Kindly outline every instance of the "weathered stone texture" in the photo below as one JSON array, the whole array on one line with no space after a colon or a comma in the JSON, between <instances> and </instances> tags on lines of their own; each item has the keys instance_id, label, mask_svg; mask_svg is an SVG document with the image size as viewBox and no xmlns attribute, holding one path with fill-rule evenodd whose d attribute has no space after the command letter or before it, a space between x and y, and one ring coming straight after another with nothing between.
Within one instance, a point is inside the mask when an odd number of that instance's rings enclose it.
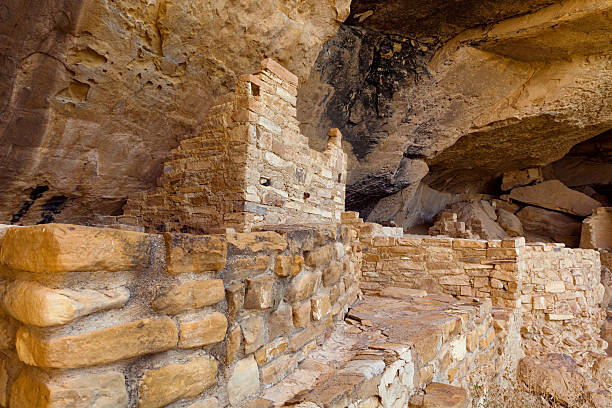
<instances>
[{"instance_id":1,"label":"weathered stone texture","mask_svg":"<svg viewBox=\"0 0 612 408\"><path fill-rule=\"evenodd\" d=\"M92 407L101 408L124 408L128 406L128 395L126 389L124 376L116 371L103 374L87 375L80 375L76 377L50 381L39 379L31 372L24 370L19 377L13 384L11 388L10 407L60 408L88 408Z\"/></svg>"},{"instance_id":2,"label":"weathered stone texture","mask_svg":"<svg viewBox=\"0 0 612 408\"><path fill-rule=\"evenodd\" d=\"M147 319L85 333L61 337L43 338L29 328L22 326L17 333L16 347L20 359L27 364L47 368L72 368L106 364L125 359L168 350L176 346L178 338L178 329L172 320L167 318Z\"/></svg>"},{"instance_id":3,"label":"weathered stone texture","mask_svg":"<svg viewBox=\"0 0 612 408\"><path fill-rule=\"evenodd\" d=\"M128 301L130 293L127 288L110 289L105 291L64 289L60 290L53 290L33 282L15 281L7 285L2 300L3 307L12 317L26 324L45 327L66 324L82 316L104 310L121 307Z\"/></svg>"},{"instance_id":4,"label":"weathered stone texture","mask_svg":"<svg viewBox=\"0 0 612 408\"><path fill-rule=\"evenodd\" d=\"M248 3L207 0L199 3L155 1L142 3L126 0L109 3L54 0L25 7L18 0L3 2L0 18L3 36L3 80L0 86L0 158L0 179L3 207L0 211L0 220L33 224L41 221L86 222L95 214L116 215L128 194L153 187L169 151L181 140L198 135L213 99L234 89L238 76L257 70L261 59L272 56L302 78L306 77L323 43L335 33L340 23L348 16L350 1L285 2L263 1L254 8Z\"/></svg>"},{"instance_id":5,"label":"weathered stone texture","mask_svg":"<svg viewBox=\"0 0 612 408\"><path fill-rule=\"evenodd\" d=\"M110 271L122 271L147 267L152 253L153 236L136 232L115 230L115 229L85 227L76 225L51 224L20 228L12 228L7 231L3 239L0 254L0 262L10 268L38 273L105 270Z\"/></svg>"},{"instance_id":6,"label":"weathered stone texture","mask_svg":"<svg viewBox=\"0 0 612 408\"><path fill-rule=\"evenodd\" d=\"M182 323L180 326L180 335L178 343L179 348L194 348L220 342L225 338L228 325L227 318L221 313L215 312L198 320Z\"/></svg>"},{"instance_id":7,"label":"weathered stone texture","mask_svg":"<svg viewBox=\"0 0 612 408\"><path fill-rule=\"evenodd\" d=\"M204 357L200 358L195 358L183 364L173 364L157 369L145 372L140 387L138 408L154 408L163 407L182 398L191 398L196 396L209 387L216 383L216 379L218 364L212 357Z\"/></svg>"},{"instance_id":8,"label":"weathered stone texture","mask_svg":"<svg viewBox=\"0 0 612 408\"><path fill-rule=\"evenodd\" d=\"M213 305L221 301L225 298L225 290L222 280L205 280L201 281L190 281L183 284L175 286L166 290L160 290L152 303L152 307L159 312L174 315L188 310L201 308L207 306Z\"/></svg>"}]
</instances>

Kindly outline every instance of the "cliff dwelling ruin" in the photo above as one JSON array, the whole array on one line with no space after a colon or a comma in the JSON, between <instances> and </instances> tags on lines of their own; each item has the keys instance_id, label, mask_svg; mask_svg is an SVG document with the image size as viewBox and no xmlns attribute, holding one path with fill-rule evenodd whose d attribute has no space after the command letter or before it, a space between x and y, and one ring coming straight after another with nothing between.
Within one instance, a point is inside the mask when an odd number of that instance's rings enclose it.
<instances>
[{"instance_id":1,"label":"cliff dwelling ruin","mask_svg":"<svg viewBox=\"0 0 612 408\"><path fill-rule=\"evenodd\" d=\"M608 0L302 0L224 1L150 0L0 1L0 408L504 408L612 408L612 2Z\"/></svg>"}]
</instances>

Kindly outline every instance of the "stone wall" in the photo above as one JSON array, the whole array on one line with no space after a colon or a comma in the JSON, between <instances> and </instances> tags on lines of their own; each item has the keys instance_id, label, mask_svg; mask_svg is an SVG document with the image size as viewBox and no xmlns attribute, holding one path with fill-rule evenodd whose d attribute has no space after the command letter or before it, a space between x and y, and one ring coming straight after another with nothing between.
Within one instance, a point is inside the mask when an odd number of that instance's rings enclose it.
<instances>
[{"instance_id":1,"label":"stone wall","mask_svg":"<svg viewBox=\"0 0 612 408\"><path fill-rule=\"evenodd\" d=\"M341 224L312 227L286 227L273 231L200 235L168 233L161 235L71 225L52 224L8 229L0 242L1 302L0 406L21 407L160 407L180 401L171 406L207 408L242 405L285 377L324 340L360 293L357 285L361 259L356 230Z\"/></svg>"},{"instance_id":2,"label":"stone wall","mask_svg":"<svg viewBox=\"0 0 612 408\"><path fill-rule=\"evenodd\" d=\"M597 251L585 249L573 249L547 245L529 245L519 249L519 267L522 280L520 292L521 309L523 310L523 324L521 331L523 338L523 348L527 354L538 355L552 352L570 354L580 366L592 365L594 353L604 354L607 345L600 336L600 328L605 320L605 312L601 305L605 289L600 282L600 257Z\"/></svg>"},{"instance_id":3,"label":"stone wall","mask_svg":"<svg viewBox=\"0 0 612 408\"><path fill-rule=\"evenodd\" d=\"M351 309L344 324L340 324L318 352L309 357L296 372L265 392L257 407L264 408L284 406L340 408L353 407L365 408L410 407L464 407L469 399L485 406L489 386L496 384L503 388L505 381L511 378L520 352L520 343L507 334L516 332L512 310L491 307L491 302L488 298L480 302L464 302L447 295L426 294L421 291L399 288L388 288L377 296L366 296ZM439 387L441 395L434 397L432 391Z\"/></svg>"},{"instance_id":4,"label":"stone wall","mask_svg":"<svg viewBox=\"0 0 612 408\"><path fill-rule=\"evenodd\" d=\"M612 207L600 207L593 210L593 214L584 220L582 226L582 230L580 243L580 247L584 248L599 249L608 249L612 248Z\"/></svg>"},{"instance_id":5,"label":"stone wall","mask_svg":"<svg viewBox=\"0 0 612 408\"><path fill-rule=\"evenodd\" d=\"M330 129L327 147L322 153L309 148L307 138L301 134L296 116L297 77L272 60L263 60L261 72L240 78L235 92L220 99L204 124L204 132L200 137L184 140L166 163L160 182L161 187L135 195L126 204L121 222L142 226L152 231L208 232L229 227L243 232L254 226L322 222L338 222L344 209L344 197L346 178L346 154L342 152L340 131Z\"/></svg>"},{"instance_id":6,"label":"stone wall","mask_svg":"<svg viewBox=\"0 0 612 408\"><path fill-rule=\"evenodd\" d=\"M601 306L604 290L600 282L600 254L595 250L566 248L561 244L542 244L526 245L523 238L484 241L422 236L408 236L396 237L370 233L370 224L358 224L361 228L360 240L363 252L361 287L365 293L376 293L388 287L401 287L423 289L430 293L450 294L464 300L490 298L494 306L512 308L522 319L521 331L523 349L530 354L540 354L550 352L562 352L572 355L581 366L591 366L595 354L603 354L607 344L600 338L599 329L606 317Z\"/></svg>"}]
</instances>

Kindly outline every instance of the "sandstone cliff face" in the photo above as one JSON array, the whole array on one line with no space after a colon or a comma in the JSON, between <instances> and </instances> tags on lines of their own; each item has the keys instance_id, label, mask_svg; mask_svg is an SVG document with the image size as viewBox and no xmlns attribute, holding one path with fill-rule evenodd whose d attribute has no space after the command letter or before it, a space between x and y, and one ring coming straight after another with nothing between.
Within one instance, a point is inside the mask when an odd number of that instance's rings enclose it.
<instances>
[{"instance_id":1,"label":"sandstone cliff face","mask_svg":"<svg viewBox=\"0 0 612 408\"><path fill-rule=\"evenodd\" d=\"M161 163L180 140L195 136L215 96L225 94L234 87L238 76L255 70L264 57L274 58L301 77L306 77L323 43L332 36L349 12L350 0L302 1L207 0L198 2L161 0L66 0L24 1L8 0L0 4L0 166L0 221L25 224L53 221L87 222L94 214L108 215L120 213L128 193L150 188L161 171Z\"/></svg>"},{"instance_id":2,"label":"sandstone cliff face","mask_svg":"<svg viewBox=\"0 0 612 408\"><path fill-rule=\"evenodd\" d=\"M328 42L319 56L307 87L302 88L303 97L301 115L305 132L317 141L331 122L342 130L349 158L348 208L360 210L365 216L380 198L417 184L422 180L435 189L458 193L490 192L500 185L494 180L507 170L546 165L560 159L576 144L612 128L612 105L609 97L612 72L611 47L608 38L612 22L610 1L576 1L557 2L497 2L493 5L483 1L442 6L435 0L417 10L412 3L363 1L354 3L348 23L360 27L343 27L335 38ZM470 29L480 23L496 23L488 26Z\"/></svg>"}]
</instances>

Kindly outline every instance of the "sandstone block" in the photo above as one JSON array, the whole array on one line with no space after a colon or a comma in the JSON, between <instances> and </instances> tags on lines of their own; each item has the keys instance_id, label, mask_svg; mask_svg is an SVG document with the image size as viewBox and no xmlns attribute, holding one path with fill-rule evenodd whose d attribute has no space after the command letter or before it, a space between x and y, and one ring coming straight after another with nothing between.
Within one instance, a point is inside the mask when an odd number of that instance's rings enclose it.
<instances>
[{"instance_id":1,"label":"sandstone block","mask_svg":"<svg viewBox=\"0 0 612 408\"><path fill-rule=\"evenodd\" d=\"M311 301L304 301L299 303L294 304L292 309L293 323L296 327L303 328L307 327L310 323L311 319Z\"/></svg>"},{"instance_id":2,"label":"sandstone block","mask_svg":"<svg viewBox=\"0 0 612 408\"><path fill-rule=\"evenodd\" d=\"M234 361L238 355L242 341L242 332L240 326L236 326L230 333L228 337L227 347L226 354L226 365L231 365Z\"/></svg>"},{"instance_id":3,"label":"sandstone block","mask_svg":"<svg viewBox=\"0 0 612 408\"><path fill-rule=\"evenodd\" d=\"M223 300L225 296L223 281L219 279L215 280L191 281L181 285L177 285L169 289L160 290L152 303L152 307L158 312L173 315L189 310L196 309L215 304Z\"/></svg>"},{"instance_id":4,"label":"sandstone block","mask_svg":"<svg viewBox=\"0 0 612 408\"><path fill-rule=\"evenodd\" d=\"M179 348L194 348L220 342L224 340L228 325L227 318L221 313L215 312L201 319L195 321L182 323L180 326L180 336L178 344Z\"/></svg>"},{"instance_id":5,"label":"sandstone block","mask_svg":"<svg viewBox=\"0 0 612 408\"><path fill-rule=\"evenodd\" d=\"M139 389L139 408L158 408L163 407L173 402L183 398L193 398L202 392L207 388L215 384L217 380L216 376L218 365L217 361L211 357L204 357L200 358L195 358L184 364L173 364L154 370L149 370L145 372Z\"/></svg>"},{"instance_id":6,"label":"sandstone block","mask_svg":"<svg viewBox=\"0 0 612 408\"><path fill-rule=\"evenodd\" d=\"M593 209L603 206L600 202L582 193L567 187L558 180L550 180L533 186L521 187L513 189L510 194L511 199L549 209L563 212L584 217L591 215Z\"/></svg>"},{"instance_id":7,"label":"sandstone block","mask_svg":"<svg viewBox=\"0 0 612 408\"><path fill-rule=\"evenodd\" d=\"M212 397L205 399L206 400L196 402L188 406L188 408L220 408L219 404L218 399L214 397Z\"/></svg>"},{"instance_id":8,"label":"sandstone block","mask_svg":"<svg viewBox=\"0 0 612 408\"><path fill-rule=\"evenodd\" d=\"M468 408L468 396L466 391L461 388L439 383L430 383L426 388L422 408Z\"/></svg>"},{"instance_id":9,"label":"sandstone block","mask_svg":"<svg viewBox=\"0 0 612 408\"><path fill-rule=\"evenodd\" d=\"M119 271L141 269L149 265L153 249L153 242L156 236L136 232L105 228L95 228L76 225L54 224L46 224L20 228L11 228L6 231L0 251L0 263L14 269L40 273L91 271Z\"/></svg>"},{"instance_id":10,"label":"sandstone block","mask_svg":"<svg viewBox=\"0 0 612 408\"><path fill-rule=\"evenodd\" d=\"M317 273L304 272L294 278L287 293L286 298L289 303L292 303L306 299L312 296L315 292L319 282L321 274Z\"/></svg>"},{"instance_id":11,"label":"sandstone block","mask_svg":"<svg viewBox=\"0 0 612 408\"><path fill-rule=\"evenodd\" d=\"M544 310L548 307L547 306L546 298L542 296L534 296L532 301L534 310Z\"/></svg>"},{"instance_id":12,"label":"sandstone block","mask_svg":"<svg viewBox=\"0 0 612 408\"><path fill-rule=\"evenodd\" d=\"M244 307L250 309L266 309L272 307L272 303L273 301L272 296L274 281L273 275L266 275L250 279L247 280L247 286Z\"/></svg>"},{"instance_id":13,"label":"sandstone block","mask_svg":"<svg viewBox=\"0 0 612 408\"><path fill-rule=\"evenodd\" d=\"M294 352L298 350L308 343L312 340L324 333L325 327L323 324L313 324L305 329L301 332L294 335L290 338L290 344L289 351Z\"/></svg>"},{"instance_id":14,"label":"sandstone block","mask_svg":"<svg viewBox=\"0 0 612 408\"><path fill-rule=\"evenodd\" d=\"M286 277L290 275L291 273L292 256L280 255L276 257L275 267L274 270L276 274L281 277Z\"/></svg>"},{"instance_id":15,"label":"sandstone block","mask_svg":"<svg viewBox=\"0 0 612 408\"><path fill-rule=\"evenodd\" d=\"M305 261L306 265L314 267L322 266L326 265L331 261L333 253L333 245L326 245L313 250L305 253Z\"/></svg>"},{"instance_id":16,"label":"sandstone block","mask_svg":"<svg viewBox=\"0 0 612 408\"><path fill-rule=\"evenodd\" d=\"M128 406L128 395L126 389L124 376L116 371L102 374L80 374L74 377L55 380L44 380L38 377L28 370L24 370L12 385L10 395L10 407L29 408L88 408L92 407L101 408L123 408Z\"/></svg>"},{"instance_id":17,"label":"sandstone block","mask_svg":"<svg viewBox=\"0 0 612 408\"><path fill-rule=\"evenodd\" d=\"M420 289L416 289L396 287L385 287L380 293L381 296L401 299L411 297L415 297L419 298L427 296L427 291Z\"/></svg>"},{"instance_id":18,"label":"sandstone block","mask_svg":"<svg viewBox=\"0 0 612 408\"><path fill-rule=\"evenodd\" d=\"M449 276L444 276L440 277L439 282L441 284L445 285L468 286L470 285L470 281L469 276L465 275L447 275Z\"/></svg>"},{"instance_id":19,"label":"sandstone block","mask_svg":"<svg viewBox=\"0 0 612 408\"><path fill-rule=\"evenodd\" d=\"M297 364L297 355L284 355L261 369L261 382L265 385L273 384L279 381L287 375Z\"/></svg>"},{"instance_id":20,"label":"sandstone block","mask_svg":"<svg viewBox=\"0 0 612 408\"><path fill-rule=\"evenodd\" d=\"M110 289L105 291L87 290L74 290L68 289L56 290L45 287L34 282L20 281L14 281L7 285L2 301L5 310L14 318L26 324L45 327L65 324L78 318L98 311L121 307L129 300L130 293L127 288Z\"/></svg>"},{"instance_id":21,"label":"sandstone block","mask_svg":"<svg viewBox=\"0 0 612 408\"><path fill-rule=\"evenodd\" d=\"M9 320L2 317L0 317L0 350L14 349L15 343L15 339L17 328L16 326L12 324Z\"/></svg>"},{"instance_id":22,"label":"sandstone block","mask_svg":"<svg viewBox=\"0 0 612 408\"><path fill-rule=\"evenodd\" d=\"M220 270L224 268L226 262L227 248L227 242L223 237L215 236L204 236L185 234L175 234L165 233L167 271L171 274L177 274L190 272L197 273Z\"/></svg>"},{"instance_id":23,"label":"sandstone block","mask_svg":"<svg viewBox=\"0 0 612 408\"><path fill-rule=\"evenodd\" d=\"M317 296L311 299L311 303L312 317L314 321L324 320L324 318L328 315L331 310L331 304L330 299L328 295L320 295L322 296Z\"/></svg>"},{"instance_id":24,"label":"sandstone block","mask_svg":"<svg viewBox=\"0 0 612 408\"><path fill-rule=\"evenodd\" d=\"M271 343L261 348L255 352L254 356L257 362L260 366L265 365L279 356L284 353L288 346L288 340L283 337L279 337Z\"/></svg>"},{"instance_id":25,"label":"sandstone block","mask_svg":"<svg viewBox=\"0 0 612 408\"><path fill-rule=\"evenodd\" d=\"M218 399L214 397L209 397L211 398L206 398L205 400L196 402L188 406L187 408L220 408L219 404Z\"/></svg>"},{"instance_id":26,"label":"sandstone block","mask_svg":"<svg viewBox=\"0 0 612 408\"><path fill-rule=\"evenodd\" d=\"M240 325L241 327L245 343L244 351L246 354L250 354L260 348L265 343L265 332L266 328L264 324L264 320L262 316L253 315L248 317L241 321Z\"/></svg>"},{"instance_id":27,"label":"sandstone block","mask_svg":"<svg viewBox=\"0 0 612 408\"><path fill-rule=\"evenodd\" d=\"M231 375L228 381L227 390L231 404L236 405L249 396L260 391L260 385L258 365L253 356L249 356L249 357L239 361L234 367Z\"/></svg>"},{"instance_id":28,"label":"sandstone block","mask_svg":"<svg viewBox=\"0 0 612 408\"><path fill-rule=\"evenodd\" d=\"M283 302L273 313L271 313L268 319L268 326L269 338L273 339L281 335L284 335L292 331L293 327L292 309L291 306Z\"/></svg>"},{"instance_id":29,"label":"sandstone block","mask_svg":"<svg viewBox=\"0 0 612 408\"><path fill-rule=\"evenodd\" d=\"M504 173L502 179L502 183L501 188L504 192L512 189L516 187L524 186L536 182L541 181L543 178L541 168L529 168L529 169L509 171Z\"/></svg>"},{"instance_id":30,"label":"sandstone block","mask_svg":"<svg viewBox=\"0 0 612 408\"><path fill-rule=\"evenodd\" d=\"M440 347L442 336L442 332L440 329L423 327L422 329L408 333L408 338L414 345L422 362L426 363L434 359L437 354Z\"/></svg>"},{"instance_id":31,"label":"sandstone block","mask_svg":"<svg viewBox=\"0 0 612 408\"><path fill-rule=\"evenodd\" d=\"M146 319L81 334L48 338L43 338L25 326L21 327L17 332L16 347L19 357L25 364L47 368L73 368L107 364L116 361L125 359L168 350L176 346L178 334L176 325L169 317L155 319Z\"/></svg>"},{"instance_id":32,"label":"sandstone block","mask_svg":"<svg viewBox=\"0 0 612 408\"><path fill-rule=\"evenodd\" d=\"M276 232L268 231L263 232L233 233L227 234L227 239L230 244L242 250L247 249L253 252L257 252L265 250L269 251L274 250L282 251L287 247L287 243L284 237Z\"/></svg>"},{"instance_id":33,"label":"sandstone block","mask_svg":"<svg viewBox=\"0 0 612 408\"><path fill-rule=\"evenodd\" d=\"M338 282L342 275L343 269L341 265L337 262L333 262L328 268L324 269L322 277L324 286L330 286Z\"/></svg>"},{"instance_id":34,"label":"sandstone block","mask_svg":"<svg viewBox=\"0 0 612 408\"><path fill-rule=\"evenodd\" d=\"M565 283L562 281L550 281L545 284L545 291L548 293L560 293L565 292L566 288L565 287Z\"/></svg>"},{"instance_id":35,"label":"sandstone block","mask_svg":"<svg viewBox=\"0 0 612 408\"><path fill-rule=\"evenodd\" d=\"M227 288L227 292L228 312L230 319L234 320L239 312L243 309L245 294L245 286L243 282L238 282L231 285Z\"/></svg>"},{"instance_id":36,"label":"sandstone block","mask_svg":"<svg viewBox=\"0 0 612 408\"><path fill-rule=\"evenodd\" d=\"M547 320L552 321L556 321L573 320L574 316L571 314L561 314L547 313L546 316Z\"/></svg>"}]
</instances>

